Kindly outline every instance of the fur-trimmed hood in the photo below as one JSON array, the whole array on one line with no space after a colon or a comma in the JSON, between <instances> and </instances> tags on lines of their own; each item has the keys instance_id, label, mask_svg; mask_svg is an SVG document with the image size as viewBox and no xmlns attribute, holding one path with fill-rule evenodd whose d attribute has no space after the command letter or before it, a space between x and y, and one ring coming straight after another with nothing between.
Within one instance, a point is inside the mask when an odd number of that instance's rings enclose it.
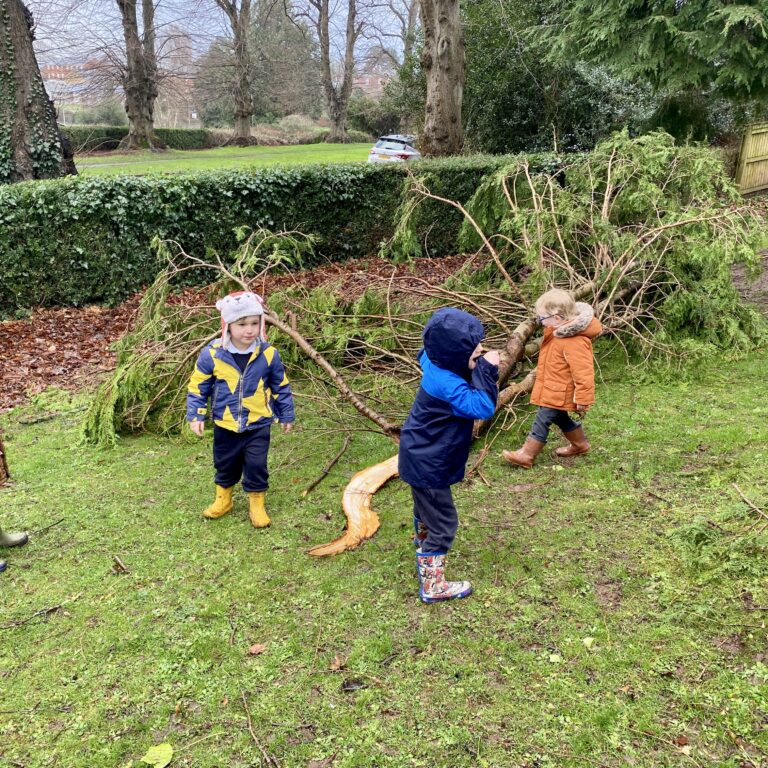
<instances>
[{"instance_id":1,"label":"fur-trimmed hood","mask_svg":"<svg viewBox=\"0 0 768 768\"><path fill-rule=\"evenodd\" d=\"M576 302L576 308L578 311L576 318L556 328L553 333L555 337L564 338L571 337L581 334L585 335L589 338L594 338L599 335L602 330L599 321L592 322L595 318L594 311L591 305L583 302Z\"/></svg>"}]
</instances>

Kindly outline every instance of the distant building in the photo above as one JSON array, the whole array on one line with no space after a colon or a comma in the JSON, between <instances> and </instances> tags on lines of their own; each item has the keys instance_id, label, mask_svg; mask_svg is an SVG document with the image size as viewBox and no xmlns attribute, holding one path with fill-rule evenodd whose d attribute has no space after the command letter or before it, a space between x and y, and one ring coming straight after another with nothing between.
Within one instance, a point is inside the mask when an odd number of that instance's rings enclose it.
<instances>
[{"instance_id":1,"label":"distant building","mask_svg":"<svg viewBox=\"0 0 768 768\"><path fill-rule=\"evenodd\" d=\"M88 76L87 65L75 64L51 64L42 66L40 70L47 93L56 107L59 122L64 123L73 122L74 116L78 108L92 106L99 103L103 98L101 94L95 92Z\"/></svg>"},{"instance_id":2,"label":"distant building","mask_svg":"<svg viewBox=\"0 0 768 768\"><path fill-rule=\"evenodd\" d=\"M385 86L392 80L391 76L386 74L370 73L368 74L362 74L358 75L353 78L353 91L356 91L369 98L378 99L382 97Z\"/></svg>"}]
</instances>

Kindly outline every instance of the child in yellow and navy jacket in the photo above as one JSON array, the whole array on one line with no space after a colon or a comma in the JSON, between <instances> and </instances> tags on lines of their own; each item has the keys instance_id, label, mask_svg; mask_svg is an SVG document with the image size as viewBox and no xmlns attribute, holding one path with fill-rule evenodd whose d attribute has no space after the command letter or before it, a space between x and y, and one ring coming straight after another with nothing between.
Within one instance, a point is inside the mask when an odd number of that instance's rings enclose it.
<instances>
[{"instance_id":1,"label":"child in yellow and navy jacket","mask_svg":"<svg viewBox=\"0 0 768 768\"><path fill-rule=\"evenodd\" d=\"M292 393L278 351L265 340L264 313L262 299L252 292L235 292L216 302L222 318L222 336L207 345L200 354L190 380L187 397L187 419L193 432L199 436L203 436L208 400L212 402L212 417L214 424L213 450L216 491L215 501L202 514L209 519L218 519L232 510L234 485L241 479L249 498L249 516L254 528L264 528L271 522L264 505L268 482L267 461L271 423L276 417L285 433L290 433L295 417Z\"/></svg>"}]
</instances>

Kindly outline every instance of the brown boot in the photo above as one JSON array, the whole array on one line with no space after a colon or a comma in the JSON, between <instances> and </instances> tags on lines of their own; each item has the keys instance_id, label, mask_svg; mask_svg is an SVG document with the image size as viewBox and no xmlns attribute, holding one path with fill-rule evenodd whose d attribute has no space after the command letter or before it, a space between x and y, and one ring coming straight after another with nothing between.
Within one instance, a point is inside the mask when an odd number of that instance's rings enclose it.
<instances>
[{"instance_id":1,"label":"brown boot","mask_svg":"<svg viewBox=\"0 0 768 768\"><path fill-rule=\"evenodd\" d=\"M527 469L531 469L536 456L540 453L545 444L529 436L522 447L514 452L506 450L502 451L502 457L507 462Z\"/></svg>"},{"instance_id":2,"label":"brown boot","mask_svg":"<svg viewBox=\"0 0 768 768\"><path fill-rule=\"evenodd\" d=\"M571 457L586 454L590 449L590 445L586 438L583 428L580 426L575 429L568 432L563 432L565 438L569 440L569 445L565 447L557 448L555 452L558 457Z\"/></svg>"}]
</instances>

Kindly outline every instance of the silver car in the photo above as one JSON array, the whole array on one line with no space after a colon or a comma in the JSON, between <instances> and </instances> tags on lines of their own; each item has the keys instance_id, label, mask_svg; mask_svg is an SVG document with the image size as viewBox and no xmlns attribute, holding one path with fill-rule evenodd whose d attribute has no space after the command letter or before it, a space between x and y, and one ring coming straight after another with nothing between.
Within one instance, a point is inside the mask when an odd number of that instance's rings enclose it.
<instances>
[{"instance_id":1,"label":"silver car","mask_svg":"<svg viewBox=\"0 0 768 768\"><path fill-rule=\"evenodd\" d=\"M393 134L381 136L369 153L367 163L378 163L401 162L412 160L417 160L421 158L420 152L413 146L417 137L410 135L405 135Z\"/></svg>"}]
</instances>

